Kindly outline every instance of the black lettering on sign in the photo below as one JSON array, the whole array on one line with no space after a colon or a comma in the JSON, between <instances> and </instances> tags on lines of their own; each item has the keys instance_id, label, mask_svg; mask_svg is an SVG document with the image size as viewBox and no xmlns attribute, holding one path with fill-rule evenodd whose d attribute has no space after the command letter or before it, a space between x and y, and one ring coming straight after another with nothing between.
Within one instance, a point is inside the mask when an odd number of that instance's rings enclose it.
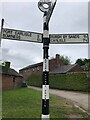
<instances>
[{"instance_id":1,"label":"black lettering on sign","mask_svg":"<svg viewBox=\"0 0 90 120\"><path fill-rule=\"evenodd\" d=\"M55 38L57 39L52 38L51 41L55 43L61 43L66 42L66 39L64 38L65 39L61 38Z\"/></svg>"},{"instance_id":2,"label":"black lettering on sign","mask_svg":"<svg viewBox=\"0 0 90 120\"><path fill-rule=\"evenodd\" d=\"M6 38L6 34L3 34L3 38Z\"/></svg>"},{"instance_id":3,"label":"black lettering on sign","mask_svg":"<svg viewBox=\"0 0 90 120\"><path fill-rule=\"evenodd\" d=\"M53 41L57 42L60 40L56 39Z\"/></svg>"},{"instance_id":4,"label":"black lettering on sign","mask_svg":"<svg viewBox=\"0 0 90 120\"><path fill-rule=\"evenodd\" d=\"M79 35L71 35L67 36L70 38L79 38Z\"/></svg>"},{"instance_id":5,"label":"black lettering on sign","mask_svg":"<svg viewBox=\"0 0 90 120\"><path fill-rule=\"evenodd\" d=\"M12 34L12 31L10 30L3 29L3 33L6 34Z\"/></svg>"},{"instance_id":6,"label":"black lettering on sign","mask_svg":"<svg viewBox=\"0 0 90 120\"><path fill-rule=\"evenodd\" d=\"M88 42L88 39L83 38L83 42Z\"/></svg>"},{"instance_id":7,"label":"black lettering on sign","mask_svg":"<svg viewBox=\"0 0 90 120\"><path fill-rule=\"evenodd\" d=\"M40 36L41 35L37 34L37 41L41 41Z\"/></svg>"},{"instance_id":8,"label":"black lettering on sign","mask_svg":"<svg viewBox=\"0 0 90 120\"><path fill-rule=\"evenodd\" d=\"M16 31L15 30L15 35L20 35L20 32Z\"/></svg>"},{"instance_id":9,"label":"black lettering on sign","mask_svg":"<svg viewBox=\"0 0 90 120\"><path fill-rule=\"evenodd\" d=\"M88 35L83 35L84 38L88 38Z\"/></svg>"},{"instance_id":10,"label":"black lettering on sign","mask_svg":"<svg viewBox=\"0 0 90 120\"><path fill-rule=\"evenodd\" d=\"M62 38L62 35L56 35L57 38Z\"/></svg>"},{"instance_id":11,"label":"black lettering on sign","mask_svg":"<svg viewBox=\"0 0 90 120\"><path fill-rule=\"evenodd\" d=\"M63 35L63 38L67 38L67 35Z\"/></svg>"},{"instance_id":12,"label":"black lettering on sign","mask_svg":"<svg viewBox=\"0 0 90 120\"><path fill-rule=\"evenodd\" d=\"M30 36L31 38L31 33L29 32L23 32L23 36Z\"/></svg>"},{"instance_id":13,"label":"black lettering on sign","mask_svg":"<svg viewBox=\"0 0 90 120\"><path fill-rule=\"evenodd\" d=\"M3 38L6 39L16 39L20 40L20 36L13 35L11 34L12 35L8 34L3 34Z\"/></svg>"},{"instance_id":14,"label":"black lettering on sign","mask_svg":"<svg viewBox=\"0 0 90 120\"><path fill-rule=\"evenodd\" d=\"M58 42L65 42L65 39L58 39Z\"/></svg>"},{"instance_id":15,"label":"black lettering on sign","mask_svg":"<svg viewBox=\"0 0 90 120\"><path fill-rule=\"evenodd\" d=\"M31 37L31 33L29 32L17 31L15 31L15 35L18 35L27 36Z\"/></svg>"},{"instance_id":16,"label":"black lettering on sign","mask_svg":"<svg viewBox=\"0 0 90 120\"><path fill-rule=\"evenodd\" d=\"M56 34L54 34L49 37L51 38L62 38L62 35Z\"/></svg>"}]
</instances>

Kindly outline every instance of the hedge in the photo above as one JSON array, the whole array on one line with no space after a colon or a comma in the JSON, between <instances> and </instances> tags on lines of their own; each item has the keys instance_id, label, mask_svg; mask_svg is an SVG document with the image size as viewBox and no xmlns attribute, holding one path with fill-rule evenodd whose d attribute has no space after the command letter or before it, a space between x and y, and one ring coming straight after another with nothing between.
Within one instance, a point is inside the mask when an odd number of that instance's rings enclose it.
<instances>
[{"instance_id":1,"label":"hedge","mask_svg":"<svg viewBox=\"0 0 90 120\"><path fill-rule=\"evenodd\" d=\"M49 82L50 88L63 90L67 90L80 91L89 91L88 88L88 80L85 73L74 73L70 74L50 74L49 77ZM27 80L28 85L39 87L41 87L42 83L42 75L31 75Z\"/></svg>"}]
</instances>

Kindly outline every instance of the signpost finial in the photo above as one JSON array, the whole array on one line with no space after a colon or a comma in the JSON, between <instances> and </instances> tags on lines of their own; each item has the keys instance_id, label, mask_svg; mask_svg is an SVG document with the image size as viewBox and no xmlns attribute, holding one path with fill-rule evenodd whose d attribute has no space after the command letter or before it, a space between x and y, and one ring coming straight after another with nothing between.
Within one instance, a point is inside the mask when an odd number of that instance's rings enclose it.
<instances>
[{"instance_id":1,"label":"signpost finial","mask_svg":"<svg viewBox=\"0 0 90 120\"><path fill-rule=\"evenodd\" d=\"M43 12L48 12L49 10L50 8L51 10L52 4L51 0L40 0L38 3L38 8Z\"/></svg>"}]
</instances>

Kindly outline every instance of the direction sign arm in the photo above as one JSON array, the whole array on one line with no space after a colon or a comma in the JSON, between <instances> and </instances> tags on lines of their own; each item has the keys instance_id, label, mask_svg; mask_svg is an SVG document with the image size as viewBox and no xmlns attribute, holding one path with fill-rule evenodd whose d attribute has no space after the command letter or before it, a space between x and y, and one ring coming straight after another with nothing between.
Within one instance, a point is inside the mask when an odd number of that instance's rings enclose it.
<instances>
[{"instance_id":1,"label":"direction sign arm","mask_svg":"<svg viewBox=\"0 0 90 120\"><path fill-rule=\"evenodd\" d=\"M33 42L42 43L42 33L39 33L27 31L17 30L13 29L3 28L2 30L2 34L1 38L4 39L16 40L21 41Z\"/></svg>"},{"instance_id":2,"label":"direction sign arm","mask_svg":"<svg viewBox=\"0 0 90 120\"><path fill-rule=\"evenodd\" d=\"M79 34L50 34L50 44L78 44L81 43L79 44L83 43L84 44L89 43L89 35L86 33L81 33Z\"/></svg>"}]
</instances>

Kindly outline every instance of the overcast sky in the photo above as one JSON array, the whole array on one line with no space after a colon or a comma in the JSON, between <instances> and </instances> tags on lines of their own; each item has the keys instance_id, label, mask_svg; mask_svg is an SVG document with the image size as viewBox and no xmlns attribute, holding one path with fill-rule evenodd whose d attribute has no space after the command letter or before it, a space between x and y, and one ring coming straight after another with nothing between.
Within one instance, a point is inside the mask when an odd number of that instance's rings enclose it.
<instances>
[{"instance_id":1,"label":"overcast sky","mask_svg":"<svg viewBox=\"0 0 90 120\"><path fill-rule=\"evenodd\" d=\"M70 0L66 2L64 1L66 0L56 0L58 1L55 8L52 16L50 22L50 33L57 33L61 34L67 33L65 34L72 33L88 33L88 0L78 0L78 2L73 1L75 0ZM0 12L1 10L0 17L0 21L3 17L5 21L4 26L4 28L8 28L27 31L27 30L33 32L41 32L42 34L43 28L43 13L39 10L37 6L38 0L31 0L27 0L27 2L18 0L20 2L9 2L11 1L0 3ZM17 71L22 68L31 64L37 63L43 61L43 52L42 47L43 47L41 43L23 42L14 41L10 40L5 40L3 39L1 43L2 49L2 60L5 61L10 61L11 63L11 67L17 70ZM71 44L63 45L60 44L56 45L50 45L49 54L50 57L49 58L55 57L55 54L59 54L61 55L68 56L71 60L72 63L74 63L76 59L81 58L88 58L88 45L86 44L77 44L75 45ZM15 0L11 0L13 1Z\"/></svg>"}]
</instances>

